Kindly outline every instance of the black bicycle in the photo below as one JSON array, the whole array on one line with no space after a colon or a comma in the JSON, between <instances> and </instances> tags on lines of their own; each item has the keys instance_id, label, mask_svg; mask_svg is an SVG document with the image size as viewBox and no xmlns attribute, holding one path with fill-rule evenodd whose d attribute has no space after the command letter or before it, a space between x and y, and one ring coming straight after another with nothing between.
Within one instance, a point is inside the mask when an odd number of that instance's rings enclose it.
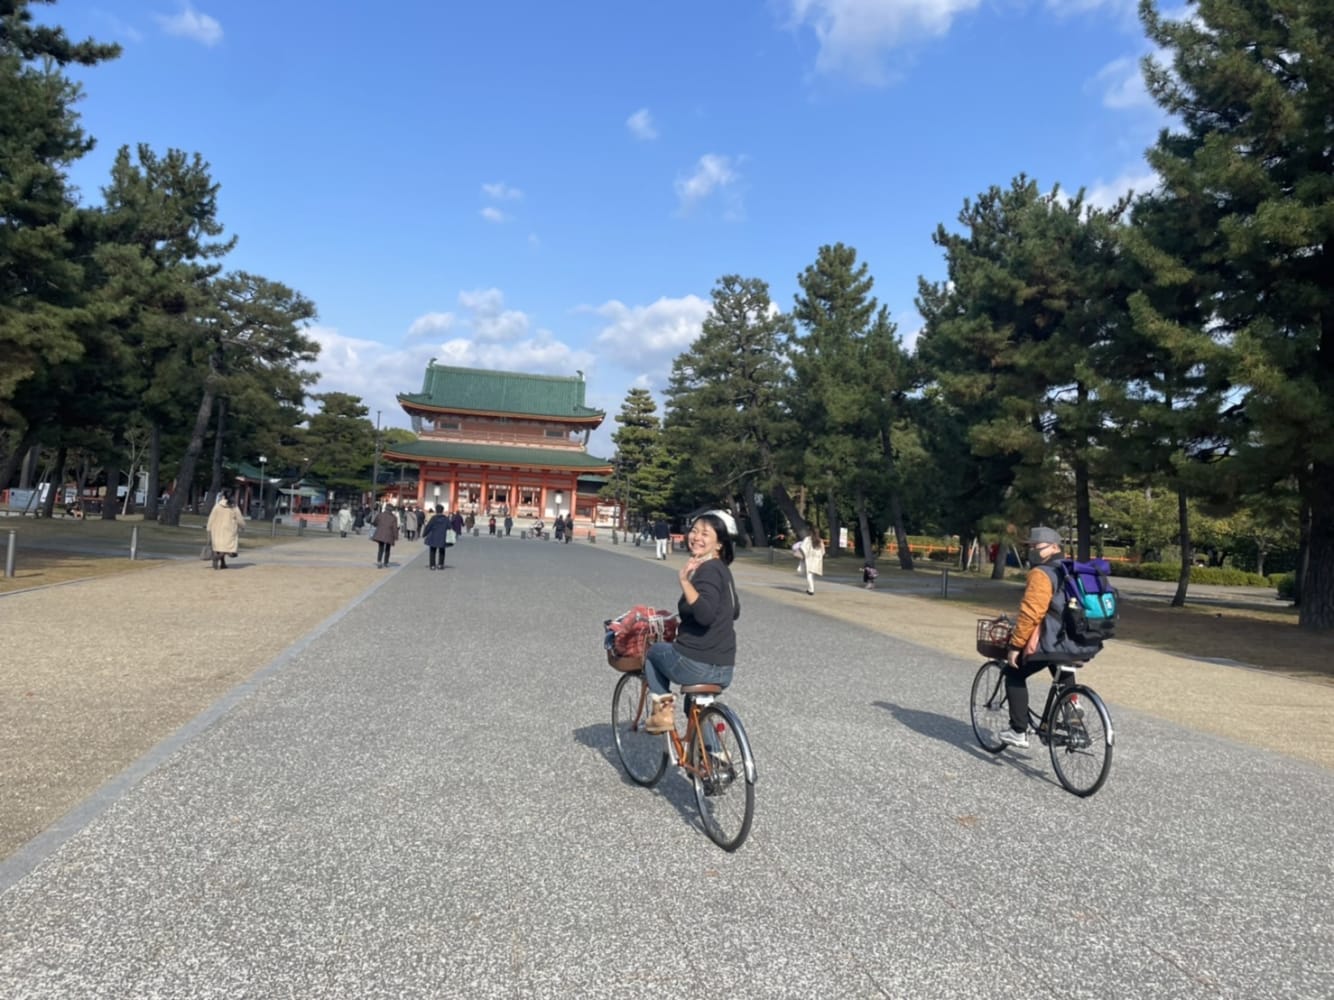
<instances>
[{"instance_id":1,"label":"black bicycle","mask_svg":"<svg viewBox=\"0 0 1334 1000\"><path fill-rule=\"evenodd\" d=\"M1079 662L1052 665L1052 682L1041 714L1028 707L1029 721L1039 740L1049 748L1052 763L1060 783L1070 792L1082 798L1093 794L1104 784L1111 766L1115 733L1106 705L1093 689L1076 681L1077 671L1086 664ZM1010 724L1003 670L1014 624L1005 616L977 621L977 650L988 659L979 669L972 684L970 707L972 727L981 747L992 753L1000 753L1006 746L999 736Z\"/></svg>"}]
</instances>

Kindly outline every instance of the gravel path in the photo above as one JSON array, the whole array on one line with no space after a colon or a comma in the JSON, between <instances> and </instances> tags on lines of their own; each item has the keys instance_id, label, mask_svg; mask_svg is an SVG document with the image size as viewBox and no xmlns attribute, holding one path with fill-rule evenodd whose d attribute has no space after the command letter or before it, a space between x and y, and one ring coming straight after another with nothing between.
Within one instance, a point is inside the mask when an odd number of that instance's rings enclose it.
<instances>
[{"instance_id":1,"label":"gravel path","mask_svg":"<svg viewBox=\"0 0 1334 1000\"><path fill-rule=\"evenodd\" d=\"M675 570L638 549L481 538L451 549L451 569L429 574L420 547L401 545L402 568L377 573L364 539L305 539L218 574L191 562L0 599L0 623L22 640L0 668L0 761L8 861L0 865L0 995L7 997L287 996L632 997L651 991L785 997L1323 997L1334 994L1334 931L1316 888L1334 876L1334 783L1326 723L1334 703L1332 688L1118 645L1103 653L1086 677L1112 704L1119 741L1109 784L1088 801L1064 793L1043 753L988 755L976 748L966 717L973 611L927 600L826 585L811 599L783 567L741 565L743 666L728 699L745 719L760 765L755 832L737 855L722 854L699 832L689 788L674 775L648 791L621 777L607 724L613 673L599 662L600 619L638 601L671 601Z\"/></svg>"}]
</instances>

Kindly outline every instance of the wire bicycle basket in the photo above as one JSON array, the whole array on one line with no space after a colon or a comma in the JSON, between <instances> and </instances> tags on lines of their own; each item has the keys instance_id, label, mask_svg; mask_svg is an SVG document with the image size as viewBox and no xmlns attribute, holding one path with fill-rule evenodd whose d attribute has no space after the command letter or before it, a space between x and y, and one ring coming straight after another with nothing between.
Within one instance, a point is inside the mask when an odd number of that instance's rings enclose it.
<instances>
[{"instance_id":1,"label":"wire bicycle basket","mask_svg":"<svg viewBox=\"0 0 1334 1000\"><path fill-rule=\"evenodd\" d=\"M976 633L976 649L979 654L989 659L1005 660L1013 632L1013 624L1004 615L996 618L981 619L977 620Z\"/></svg>"}]
</instances>

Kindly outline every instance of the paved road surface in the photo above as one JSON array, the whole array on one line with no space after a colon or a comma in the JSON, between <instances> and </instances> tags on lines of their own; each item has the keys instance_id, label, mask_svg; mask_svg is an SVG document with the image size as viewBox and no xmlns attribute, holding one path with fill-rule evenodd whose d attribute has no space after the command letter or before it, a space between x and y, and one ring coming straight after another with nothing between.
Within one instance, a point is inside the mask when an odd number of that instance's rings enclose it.
<instances>
[{"instance_id":1,"label":"paved road surface","mask_svg":"<svg viewBox=\"0 0 1334 1000\"><path fill-rule=\"evenodd\" d=\"M600 661L600 620L636 602L671 603L676 565L616 557L603 547L480 539L453 548L448 572L428 573L420 547L360 603L222 705L228 710L149 762L158 765L25 875L31 855L0 869L0 997L190 997L859 997L1322 998L1334 995L1334 925L1325 896L1334 880L1334 774L1113 707L1119 744L1109 784L1088 801L1062 791L1041 751L993 757L977 749L966 720L966 693L976 662L922 649L748 593L740 626L743 661L729 699L745 720L760 766L752 839L734 856L718 851L698 828L690 788L674 774L654 791L631 785L618 770L608 720L613 673Z\"/></svg>"}]
</instances>

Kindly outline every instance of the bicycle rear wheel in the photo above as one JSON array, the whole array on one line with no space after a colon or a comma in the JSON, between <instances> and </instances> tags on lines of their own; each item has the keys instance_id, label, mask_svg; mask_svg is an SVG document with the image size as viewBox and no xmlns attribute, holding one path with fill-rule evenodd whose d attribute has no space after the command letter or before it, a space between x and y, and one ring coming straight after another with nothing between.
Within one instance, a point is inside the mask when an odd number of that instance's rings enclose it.
<instances>
[{"instance_id":1,"label":"bicycle rear wheel","mask_svg":"<svg viewBox=\"0 0 1334 1000\"><path fill-rule=\"evenodd\" d=\"M663 735L648 734L643 728L651 711L648 689L642 673L626 673L617 682L614 692L612 711L612 720L615 745L623 767L631 780L640 785L651 787L660 780L667 766L668 758Z\"/></svg>"},{"instance_id":2,"label":"bicycle rear wheel","mask_svg":"<svg viewBox=\"0 0 1334 1000\"><path fill-rule=\"evenodd\" d=\"M1002 669L1004 664L996 660L989 660L980 667L975 676L971 690L970 713L973 731L980 745L990 753L1000 753L1006 745L1000 740L1000 733L1009 726L1009 711L1003 680Z\"/></svg>"},{"instance_id":3,"label":"bicycle rear wheel","mask_svg":"<svg viewBox=\"0 0 1334 1000\"><path fill-rule=\"evenodd\" d=\"M755 767L747 739L739 721L729 708L715 704L700 710L699 727L691 748L691 765L698 770L692 775L695 797L705 831L712 841L726 851L735 851L747 838L753 820Z\"/></svg>"},{"instance_id":4,"label":"bicycle rear wheel","mask_svg":"<svg viewBox=\"0 0 1334 1000\"><path fill-rule=\"evenodd\" d=\"M1065 690L1055 702L1048 720L1050 754L1058 779L1067 790L1078 796L1085 797L1093 794L1103 785L1110 770L1113 750L1113 732L1109 715L1100 698L1089 687L1077 686Z\"/></svg>"}]
</instances>

